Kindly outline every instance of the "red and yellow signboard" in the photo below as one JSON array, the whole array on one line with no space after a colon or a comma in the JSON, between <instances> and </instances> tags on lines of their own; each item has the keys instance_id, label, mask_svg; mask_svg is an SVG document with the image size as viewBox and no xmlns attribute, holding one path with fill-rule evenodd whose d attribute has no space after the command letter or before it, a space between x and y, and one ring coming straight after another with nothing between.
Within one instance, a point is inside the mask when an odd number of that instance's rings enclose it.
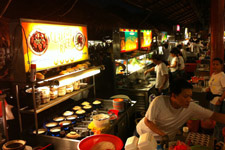
<instances>
[{"instance_id":1,"label":"red and yellow signboard","mask_svg":"<svg viewBox=\"0 0 225 150\"><path fill-rule=\"evenodd\" d=\"M37 70L38 71L56 67L76 62L89 59L88 50L87 27L85 26L64 25L47 23L33 22L25 21L21 21L21 24L25 32L25 37L23 33L23 47L24 51L25 71L29 73L30 64L36 64Z\"/></svg>"},{"instance_id":2,"label":"red and yellow signboard","mask_svg":"<svg viewBox=\"0 0 225 150\"><path fill-rule=\"evenodd\" d=\"M121 34L120 38L120 42L121 52L128 52L136 50L138 50L138 30L130 29L120 29L120 32L124 34Z\"/></svg>"}]
</instances>

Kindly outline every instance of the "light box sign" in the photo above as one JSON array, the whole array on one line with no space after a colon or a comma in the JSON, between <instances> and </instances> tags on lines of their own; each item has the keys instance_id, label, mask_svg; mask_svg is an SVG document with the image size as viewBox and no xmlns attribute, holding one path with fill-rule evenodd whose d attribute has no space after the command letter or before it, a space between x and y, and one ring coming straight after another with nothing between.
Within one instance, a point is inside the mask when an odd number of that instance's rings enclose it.
<instances>
[{"instance_id":1,"label":"light box sign","mask_svg":"<svg viewBox=\"0 0 225 150\"><path fill-rule=\"evenodd\" d=\"M167 41L167 32L162 32L162 40L160 41Z\"/></svg>"},{"instance_id":2,"label":"light box sign","mask_svg":"<svg viewBox=\"0 0 225 150\"><path fill-rule=\"evenodd\" d=\"M23 33L23 47L24 51L25 71L29 73L30 64L36 64L36 70L39 71L47 69L65 65L80 61L89 59L88 50L87 28L86 26L64 25L49 23L34 22L26 21L21 21L21 24L25 32L26 38Z\"/></svg>"},{"instance_id":3,"label":"light box sign","mask_svg":"<svg viewBox=\"0 0 225 150\"><path fill-rule=\"evenodd\" d=\"M150 50L150 49L152 42L152 31L150 30L140 30L141 37L140 35L141 41L141 49L144 50Z\"/></svg>"},{"instance_id":4,"label":"light box sign","mask_svg":"<svg viewBox=\"0 0 225 150\"><path fill-rule=\"evenodd\" d=\"M131 51L138 50L138 32L137 30L129 29L120 29L120 40L121 52L127 52Z\"/></svg>"}]
</instances>

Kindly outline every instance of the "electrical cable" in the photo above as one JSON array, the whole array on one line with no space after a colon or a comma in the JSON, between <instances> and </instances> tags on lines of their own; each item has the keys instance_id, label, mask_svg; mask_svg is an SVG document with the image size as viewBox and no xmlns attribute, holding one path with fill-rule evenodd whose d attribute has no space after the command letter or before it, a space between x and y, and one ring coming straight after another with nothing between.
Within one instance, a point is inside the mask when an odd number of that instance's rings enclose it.
<instances>
[{"instance_id":1,"label":"electrical cable","mask_svg":"<svg viewBox=\"0 0 225 150\"><path fill-rule=\"evenodd\" d=\"M69 9L64 13L58 16L62 17L69 13L74 7L78 1L79 0L75 0L71 7L69 8L71 9Z\"/></svg>"},{"instance_id":2,"label":"electrical cable","mask_svg":"<svg viewBox=\"0 0 225 150\"><path fill-rule=\"evenodd\" d=\"M3 16L6 11L12 0L9 0L7 4L0 15L0 18Z\"/></svg>"}]
</instances>

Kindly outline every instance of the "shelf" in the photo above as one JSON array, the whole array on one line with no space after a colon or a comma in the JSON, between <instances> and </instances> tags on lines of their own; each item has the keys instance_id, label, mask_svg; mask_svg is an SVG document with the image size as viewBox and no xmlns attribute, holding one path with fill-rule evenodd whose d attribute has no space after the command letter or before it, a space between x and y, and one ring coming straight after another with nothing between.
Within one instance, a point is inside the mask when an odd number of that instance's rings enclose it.
<instances>
[{"instance_id":1,"label":"shelf","mask_svg":"<svg viewBox=\"0 0 225 150\"><path fill-rule=\"evenodd\" d=\"M100 72L100 69L104 68L104 66L95 66L88 68L88 69L76 71L63 75L59 75L44 79L45 80L38 81L36 82L41 83L46 81L50 81L66 77L82 76L83 76L84 77L80 77L81 79L84 78L94 75L95 74L88 74L93 71L98 71ZM82 75L87 75L85 76ZM92 72L94 73L96 72Z\"/></svg>"},{"instance_id":2,"label":"shelf","mask_svg":"<svg viewBox=\"0 0 225 150\"><path fill-rule=\"evenodd\" d=\"M52 100L49 102L45 104L40 105L37 109L36 112L37 114L54 106L60 103L65 101L71 97L76 95L80 93L93 87L95 86L93 85L89 85L85 88L81 89L77 91L71 92L73 93L66 94L65 96L56 98L57 99ZM31 114L29 113L34 113L34 109L24 110L22 109L24 108L20 109L21 113L26 113Z\"/></svg>"}]
</instances>

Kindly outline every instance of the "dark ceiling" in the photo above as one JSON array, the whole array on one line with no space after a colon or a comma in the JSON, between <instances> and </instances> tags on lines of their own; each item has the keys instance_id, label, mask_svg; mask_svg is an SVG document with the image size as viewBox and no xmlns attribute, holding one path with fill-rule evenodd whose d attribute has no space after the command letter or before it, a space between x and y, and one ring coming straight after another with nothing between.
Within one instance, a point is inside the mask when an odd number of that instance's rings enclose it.
<instances>
[{"instance_id":1,"label":"dark ceiling","mask_svg":"<svg viewBox=\"0 0 225 150\"><path fill-rule=\"evenodd\" d=\"M98 38L111 33L114 27L144 28L153 28L159 30L171 31L173 26L174 25L179 24L183 27L188 27L193 29L196 31L203 30L207 30L209 24L210 8L210 0L34 0L11 0L11 2L3 15L4 18L15 19L20 18L24 18L55 21L82 24L86 24L88 27L89 37L92 39L96 37ZM0 14L6 8L7 4L10 0L0 0Z\"/></svg>"}]
</instances>

